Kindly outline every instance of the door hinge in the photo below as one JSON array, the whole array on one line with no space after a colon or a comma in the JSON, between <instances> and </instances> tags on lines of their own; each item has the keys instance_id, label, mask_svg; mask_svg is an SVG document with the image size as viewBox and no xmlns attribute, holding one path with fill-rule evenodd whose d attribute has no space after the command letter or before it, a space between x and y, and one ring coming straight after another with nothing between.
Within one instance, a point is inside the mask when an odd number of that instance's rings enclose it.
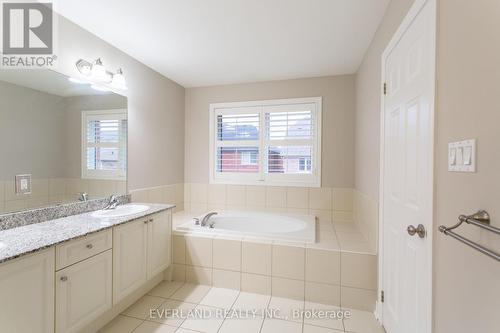
<instances>
[{"instance_id":1,"label":"door hinge","mask_svg":"<svg viewBox=\"0 0 500 333\"><path fill-rule=\"evenodd\" d=\"M385 299L384 292L382 289L380 297L382 303L383 303Z\"/></svg>"},{"instance_id":2,"label":"door hinge","mask_svg":"<svg viewBox=\"0 0 500 333\"><path fill-rule=\"evenodd\" d=\"M386 95L387 95L387 83L384 83L383 86L383 94Z\"/></svg>"}]
</instances>

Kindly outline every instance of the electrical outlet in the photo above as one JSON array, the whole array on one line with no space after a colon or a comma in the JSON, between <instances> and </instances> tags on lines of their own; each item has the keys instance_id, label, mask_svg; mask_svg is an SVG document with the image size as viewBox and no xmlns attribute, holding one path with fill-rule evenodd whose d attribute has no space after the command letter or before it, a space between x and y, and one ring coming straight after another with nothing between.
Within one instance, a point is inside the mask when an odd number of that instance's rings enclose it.
<instances>
[{"instance_id":1,"label":"electrical outlet","mask_svg":"<svg viewBox=\"0 0 500 333\"><path fill-rule=\"evenodd\" d=\"M24 195L31 194L31 174L23 174L21 175L17 175L15 176L15 180L16 188L15 186L16 191L16 195Z\"/></svg>"}]
</instances>

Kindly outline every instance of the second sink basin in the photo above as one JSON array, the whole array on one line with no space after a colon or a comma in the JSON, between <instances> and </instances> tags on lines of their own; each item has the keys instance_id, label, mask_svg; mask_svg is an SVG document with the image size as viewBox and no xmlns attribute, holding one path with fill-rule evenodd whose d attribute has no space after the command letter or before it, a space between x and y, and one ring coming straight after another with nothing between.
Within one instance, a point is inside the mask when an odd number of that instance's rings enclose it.
<instances>
[{"instance_id":1,"label":"second sink basin","mask_svg":"<svg viewBox=\"0 0 500 333\"><path fill-rule=\"evenodd\" d=\"M135 214L147 211L150 207L145 205L133 204L124 205L118 206L114 209L104 210L100 210L96 211L91 214L92 217L102 218L106 218L126 216Z\"/></svg>"}]
</instances>

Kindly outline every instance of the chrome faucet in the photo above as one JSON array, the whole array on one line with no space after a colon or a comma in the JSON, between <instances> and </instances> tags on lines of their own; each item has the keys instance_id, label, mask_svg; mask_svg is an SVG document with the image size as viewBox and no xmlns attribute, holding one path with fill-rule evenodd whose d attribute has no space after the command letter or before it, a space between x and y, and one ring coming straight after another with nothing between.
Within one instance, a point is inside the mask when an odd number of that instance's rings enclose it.
<instances>
[{"instance_id":1,"label":"chrome faucet","mask_svg":"<svg viewBox=\"0 0 500 333\"><path fill-rule=\"evenodd\" d=\"M88 200L88 193L84 192L80 192L82 193L79 193L79 201L83 202L87 202Z\"/></svg>"},{"instance_id":2,"label":"chrome faucet","mask_svg":"<svg viewBox=\"0 0 500 333\"><path fill-rule=\"evenodd\" d=\"M201 221L201 226L206 226L208 222L211 217L218 214L217 212L211 212L207 214L206 214ZM213 228L214 223L211 223L210 226L210 228Z\"/></svg>"},{"instance_id":3,"label":"chrome faucet","mask_svg":"<svg viewBox=\"0 0 500 333\"><path fill-rule=\"evenodd\" d=\"M115 209L119 205L119 201L117 196L115 195L111 195L109 199L108 204L103 208L104 210Z\"/></svg>"}]
</instances>

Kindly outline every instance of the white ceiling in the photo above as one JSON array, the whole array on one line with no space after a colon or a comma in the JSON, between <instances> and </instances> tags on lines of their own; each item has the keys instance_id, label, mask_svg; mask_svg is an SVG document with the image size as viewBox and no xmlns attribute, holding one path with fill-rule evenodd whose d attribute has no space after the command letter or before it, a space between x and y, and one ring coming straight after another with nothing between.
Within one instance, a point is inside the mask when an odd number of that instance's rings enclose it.
<instances>
[{"instance_id":1,"label":"white ceiling","mask_svg":"<svg viewBox=\"0 0 500 333\"><path fill-rule=\"evenodd\" d=\"M186 87L215 85L317 76L350 74L356 72L386 9L389 0L140 0L66 0L57 2L57 10L64 16L169 78Z\"/></svg>"}]
</instances>

